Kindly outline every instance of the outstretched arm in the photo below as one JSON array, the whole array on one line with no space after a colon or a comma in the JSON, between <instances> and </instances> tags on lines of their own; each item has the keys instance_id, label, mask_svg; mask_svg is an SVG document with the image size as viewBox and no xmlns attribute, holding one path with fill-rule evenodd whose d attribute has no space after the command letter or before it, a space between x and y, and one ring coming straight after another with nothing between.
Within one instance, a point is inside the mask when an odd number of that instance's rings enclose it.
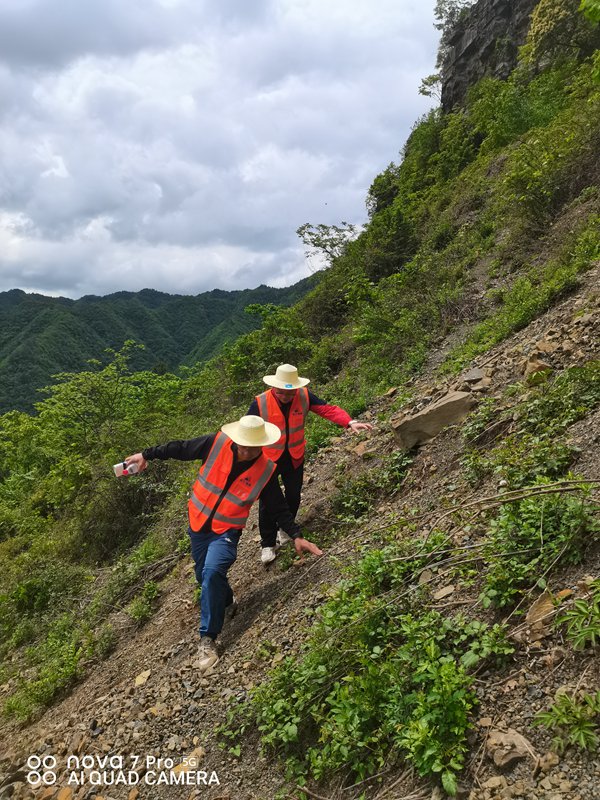
<instances>
[{"instance_id":1,"label":"outstretched arm","mask_svg":"<svg viewBox=\"0 0 600 800\"><path fill-rule=\"evenodd\" d=\"M205 461L215 440L215 433L188 440L175 440L163 445L154 446L126 458L125 463L137 463L140 473L148 467L148 461L156 459L162 460L173 459L184 461L192 461L196 460Z\"/></svg>"},{"instance_id":2,"label":"outstretched arm","mask_svg":"<svg viewBox=\"0 0 600 800\"><path fill-rule=\"evenodd\" d=\"M310 404L309 408L312 412L341 426L347 428L353 433L357 433L363 430L372 430L374 426L369 423L360 422L353 420L347 412L338 406L326 404L326 402L309 391L309 400Z\"/></svg>"}]
</instances>

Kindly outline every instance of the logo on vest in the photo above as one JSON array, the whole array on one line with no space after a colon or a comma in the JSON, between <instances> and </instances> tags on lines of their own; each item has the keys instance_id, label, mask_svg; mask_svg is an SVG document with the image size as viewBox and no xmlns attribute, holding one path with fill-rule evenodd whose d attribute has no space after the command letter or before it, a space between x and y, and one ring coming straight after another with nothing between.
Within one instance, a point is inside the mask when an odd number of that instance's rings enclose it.
<instances>
[{"instance_id":1,"label":"logo on vest","mask_svg":"<svg viewBox=\"0 0 600 800\"><path fill-rule=\"evenodd\" d=\"M250 477L246 476L246 477L241 478L241 483L250 488L252 483Z\"/></svg>"}]
</instances>

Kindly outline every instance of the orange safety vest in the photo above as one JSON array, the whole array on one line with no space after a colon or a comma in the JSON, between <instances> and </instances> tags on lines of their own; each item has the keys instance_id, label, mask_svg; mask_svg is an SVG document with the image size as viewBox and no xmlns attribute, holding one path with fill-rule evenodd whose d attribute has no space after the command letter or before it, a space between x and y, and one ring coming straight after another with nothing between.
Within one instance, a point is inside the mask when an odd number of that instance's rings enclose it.
<instances>
[{"instance_id":1,"label":"orange safety vest","mask_svg":"<svg viewBox=\"0 0 600 800\"><path fill-rule=\"evenodd\" d=\"M262 453L250 467L236 478L228 490L224 492L233 464L232 440L224 434L219 432L193 486L188 506L189 523L192 530L198 532L214 512L212 519L212 532L220 534L231 529L243 529L251 507L275 471L275 464Z\"/></svg>"},{"instance_id":2,"label":"orange safety vest","mask_svg":"<svg viewBox=\"0 0 600 800\"><path fill-rule=\"evenodd\" d=\"M291 456L294 460L299 461L303 460L305 449L305 436L304 432L305 422L310 406L309 396L307 388L300 388L293 399L287 421L271 389L266 391L256 397L260 416L266 421L277 425L281 432L280 439L273 445L263 448L265 455L272 461L276 462L284 452L286 443Z\"/></svg>"}]
</instances>

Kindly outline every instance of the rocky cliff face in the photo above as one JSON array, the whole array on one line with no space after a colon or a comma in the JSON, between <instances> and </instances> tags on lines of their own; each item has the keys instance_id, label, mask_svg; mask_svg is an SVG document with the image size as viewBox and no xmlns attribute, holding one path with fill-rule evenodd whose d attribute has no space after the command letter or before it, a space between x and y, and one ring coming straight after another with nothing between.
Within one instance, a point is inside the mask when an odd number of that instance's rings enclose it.
<instances>
[{"instance_id":1,"label":"rocky cliff face","mask_svg":"<svg viewBox=\"0 0 600 800\"><path fill-rule=\"evenodd\" d=\"M518 49L525 41L531 13L539 0L480 0L469 9L459 21L448 42L448 51L442 70L442 109L449 112L454 106L463 104L468 88L486 75L505 79L515 67Z\"/></svg>"}]
</instances>

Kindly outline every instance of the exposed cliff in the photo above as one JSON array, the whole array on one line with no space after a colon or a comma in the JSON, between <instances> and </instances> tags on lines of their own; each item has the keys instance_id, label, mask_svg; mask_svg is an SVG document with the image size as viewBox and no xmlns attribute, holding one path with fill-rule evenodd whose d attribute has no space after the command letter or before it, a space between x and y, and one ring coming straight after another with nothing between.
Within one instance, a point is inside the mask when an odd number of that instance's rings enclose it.
<instances>
[{"instance_id":1,"label":"exposed cliff","mask_svg":"<svg viewBox=\"0 0 600 800\"><path fill-rule=\"evenodd\" d=\"M442 109L448 111L464 102L468 88L485 75L506 79L516 64L518 49L524 42L527 34L531 12L537 4L537 0L481 0L462 14L449 40L447 53L442 69Z\"/></svg>"}]
</instances>

